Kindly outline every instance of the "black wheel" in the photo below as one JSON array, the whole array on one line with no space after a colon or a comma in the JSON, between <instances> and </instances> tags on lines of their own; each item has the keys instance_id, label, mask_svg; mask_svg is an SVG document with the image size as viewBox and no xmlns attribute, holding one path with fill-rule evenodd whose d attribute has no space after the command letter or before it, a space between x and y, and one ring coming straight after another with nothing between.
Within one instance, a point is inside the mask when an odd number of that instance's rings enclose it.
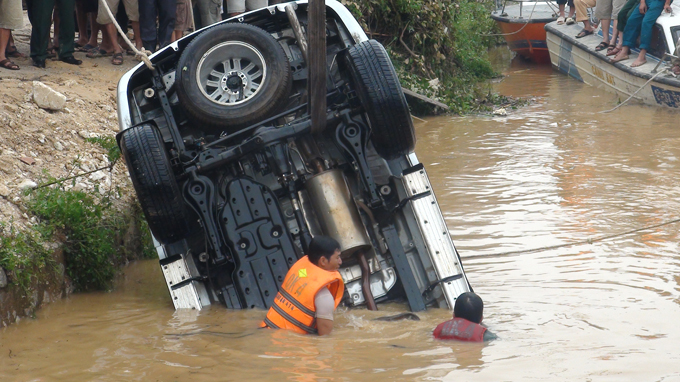
<instances>
[{"instance_id":1,"label":"black wheel","mask_svg":"<svg viewBox=\"0 0 680 382\"><path fill-rule=\"evenodd\" d=\"M189 115L209 128L224 130L232 132L275 114L287 101L291 89L292 79L290 64L286 55L280 44L267 32L252 25L228 23L207 30L196 38L187 46L179 60L176 75L177 92L181 103Z\"/></svg>"},{"instance_id":2,"label":"black wheel","mask_svg":"<svg viewBox=\"0 0 680 382\"><path fill-rule=\"evenodd\" d=\"M344 63L349 73L356 92L365 110L370 122L372 130L372 141L376 151L383 157L389 159L412 152L416 141L413 124L408 106L396 73L387 52L381 44L374 40L368 40L360 43L348 49L344 57Z\"/></svg>"},{"instance_id":3,"label":"black wheel","mask_svg":"<svg viewBox=\"0 0 680 382\"><path fill-rule=\"evenodd\" d=\"M169 159L160 133L155 126L146 124L133 127L123 132L120 141L120 146L126 162L131 179L149 226L155 238L163 244L170 243L183 238L187 231L183 198L172 171Z\"/></svg>"}]
</instances>

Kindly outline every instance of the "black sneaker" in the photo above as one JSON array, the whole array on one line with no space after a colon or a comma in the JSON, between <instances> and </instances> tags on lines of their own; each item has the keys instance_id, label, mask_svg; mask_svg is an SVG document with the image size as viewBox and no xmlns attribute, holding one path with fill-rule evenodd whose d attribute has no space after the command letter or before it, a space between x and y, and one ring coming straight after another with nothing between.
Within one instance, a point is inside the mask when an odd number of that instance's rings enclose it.
<instances>
[{"instance_id":1,"label":"black sneaker","mask_svg":"<svg viewBox=\"0 0 680 382\"><path fill-rule=\"evenodd\" d=\"M60 61L70 64L75 65L80 65L82 64L82 60L79 60L72 56L67 57L61 58L60 57Z\"/></svg>"}]
</instances>

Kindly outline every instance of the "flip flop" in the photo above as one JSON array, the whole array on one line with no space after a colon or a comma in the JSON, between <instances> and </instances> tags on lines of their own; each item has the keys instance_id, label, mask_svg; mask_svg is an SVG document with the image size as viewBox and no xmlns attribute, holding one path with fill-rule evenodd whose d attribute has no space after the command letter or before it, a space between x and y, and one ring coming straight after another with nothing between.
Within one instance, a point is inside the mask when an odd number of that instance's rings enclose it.
<instances>
[{"instance_id":1,"label":"flip flop","mask_svg":"<svg viewBox=\"0 0 680 382\"><path fill-rule=\"evenodd\" d=\"M610 44L603 42L601 42L595 47L595 51L601 51L608 47L609 45Z\"/></svg>"},{"instance_id":2,"label":"flip flop","mask_svg":"<svg viewBox=\"0 0 680 382\"><path fill-rule=\"evenodd\" d=\"M0 61L0 67L11 70L19 70L20 68L19 66L10 60L9 59L5 59L5 60Z\"/></svg>"},{"instance_id":3,"label":"flip flop","mask_svg":"<svg viewBox=\"0 0 680 382\"><path fill-rule=\"evenodd\" d=\"M584 29L575 36L577 38L581 38L586 36L591 35L594 33L591 29L591 31Z\"/></svg>"}]
</instances>

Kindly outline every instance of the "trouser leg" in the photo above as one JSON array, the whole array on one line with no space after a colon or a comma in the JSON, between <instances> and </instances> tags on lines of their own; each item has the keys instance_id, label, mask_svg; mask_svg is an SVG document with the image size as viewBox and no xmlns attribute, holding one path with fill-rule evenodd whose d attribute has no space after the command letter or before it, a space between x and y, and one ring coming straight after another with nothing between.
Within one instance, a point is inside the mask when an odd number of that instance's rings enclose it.
<instances>
[{"instance_id":1,"label":"trouser leg","mask_svg":"<svg viewBox=\"0 0 680 382\"><path fill-rule=\"evenodd\" d=\"M152 51L156 51L157 38L156 19L157 13L156 0L139 0L138 4L139 8L139 17L140 33L143 46L146 50Z\"/></svg>"},{"instance_id":2,"label":"trouser leg","mask_svg":"<svg viewBox=\"0 0 680 382\"><path fill-rule=\"evenodd\" d=\"M619 12L618 17L618 22L617 29L622 32L624 31L627 24L628 19L631 15L634 8L639 6L639 0L628 0Z\"/></svg>"},{"instance_id":3,"label":"trouser leg","mask_svg":"<svg viewBox=\"0 0 680 382\"><path fill-rule=\"evenodd\" d=\"M59 40L59 58L61 59L73 56L74 50L75 26L74 20L75 0L58 0L59 2L60 29Z\"/></svg>"},{"instance_id":4,"label":"trouser leg","mask_svg":"<svg viewBox=\"0 0 680 382\"><path fill-rule=\"evenodd\" d=\"M174 29L176 14L176 0L158 0L159 8L159 29L158 34L159 46L163 47L169 44L172 40L172 34Z\"/></svg>"},{"instance_id":5,"label":"trouser leg","mask_svg":"<svg viewBox=\"0 0 680 382\"><path fill-rule=\"evenodd\" d=\"M641 24L640 37L640 49L649 50L651 44L652 32L653 27L657 19L660 15L663 10L664 4L664 0L651 0L648 4L648 9L644 16Z\"/></svg>"},{"instance_id":6,"label":"trouser leg","mask_svg":"<svg viewBox=\"0 0 680 382\"><path fill-rule=\"evenodd\" d=\"M55 0L33 0L31 3L31 15L32 29L30 43L30 55L33 60L39 60L44 61L47 57L47 48L50 37L50 30L52 19L52 12L55 4Z\"/></svg>"},{"instance_id":7,"label":"trouser leg","mask_svg":"<svg viewBox=\"0 0 680 382\"><path fill-rule=\"evenodd\" d=\"M623 41L623 45L631 48L635 47L636 41L639 35L642 22L644 15L639 12L639 8L634 8L632 13L626 24L624 31Z\"/></svg>"}]
</instances>

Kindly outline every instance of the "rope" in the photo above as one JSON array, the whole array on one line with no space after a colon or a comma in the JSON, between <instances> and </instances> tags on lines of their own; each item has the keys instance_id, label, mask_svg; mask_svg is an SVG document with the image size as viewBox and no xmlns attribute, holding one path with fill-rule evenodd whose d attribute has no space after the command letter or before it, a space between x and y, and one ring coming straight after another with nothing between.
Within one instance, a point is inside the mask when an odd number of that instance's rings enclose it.
<instances>
[{"instance_id":1,"label":"rope","mask_svg":"<svg viewBox=\"0 0 680 382\"><path fill-rule=\"evenodd\" d=\"M609 110L603 111L598 112L600 113L608 113L613 111L617 109L625 104L630 100L643 88L647 85L658 76L661 74L669 72L667 68L662 71L658 72L653 76L644 84L641 86L631 95L626 100L615 107Z\"/></svg>"},{"instance_id":2,"label":"rope","mask_svg":"<svg viewBox=\"0 0 680 382\"><path fill-rule=\"evenodd\" d=\"M680 218L650 226L634 229L619 233L590 238L576 242L535 248L526 250L518 250L486 255L472 255L463 257L464 259L479 258L486 258L499 257L518 254L540 252L560 248L593 243L636 233L680 222Z\"/></svg>"},{"instance_id":3,"label":"rope","mask_svg":"<svg viewBox=\"0 0 680 382\"><path fill-rule=\"evenodd\" d=\"M83 173L63 178L44 184L41 185L36 187L36 189L42 188L59 183L69 180L84 176L105 169L109 169L107 170L112 171L114 167L118 160L119 159L115 159L111 164Z\"/></svg>"},{"instance_id":4,"label":"rope","mask_svg":"<svg viewBox=\"0 0 680 382\"><path fill-rule=\"evenodd\" d=\"M113 15L106 1L104 0L99 0L100 6L103 5L109 17L112 21L119 33L123 38L131 49L135 52L135 57L141 59L146 65L150 70L154 70L153 65L147 56L152 53L143 48L140 52L135 45L129 40L126 34L125 34Z\"/></svg>"},{"instance_id":5,"label":"rope","mask_svg":"<svg viewBox=\"0 0 680 382\"><path fill-rule=\"evenodd\" d=\"M481 34L479 35L485 37L498 36L506 36L516 34L523 30L530 22L536 6L538 2L535 2L531 12L527 20L528 20L520 29L514 32L497 34Z\"/></svg>"}]
</instances>

